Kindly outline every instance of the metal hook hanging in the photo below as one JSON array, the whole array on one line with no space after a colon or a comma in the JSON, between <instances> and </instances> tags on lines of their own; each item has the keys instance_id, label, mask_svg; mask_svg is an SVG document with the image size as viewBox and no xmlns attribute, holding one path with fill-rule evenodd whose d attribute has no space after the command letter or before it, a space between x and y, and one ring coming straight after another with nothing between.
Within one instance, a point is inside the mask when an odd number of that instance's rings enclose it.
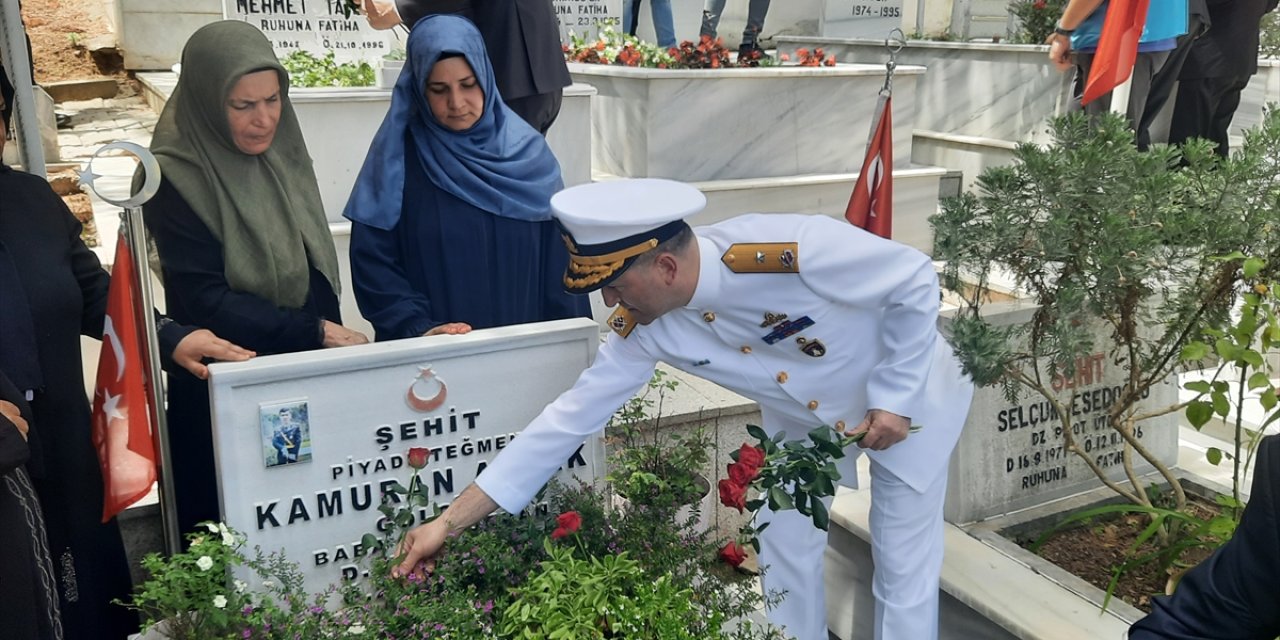
<instances>
[{"instance_id":1,"label":"metal hook hanging","mask_svg":"<svg viewBox=\"0 0 1280 640\"><path fill-rule=\"evenodd\" d=\"M898 53L902 50L906 43L905 34L900 28L894 28L889 33L885 40L885 46L889 53L888 61L886 63L886 70L885 81L880 93L883 95L891 95L893 77L897 64L896 60Z\"/></svg>"}]
</instances>

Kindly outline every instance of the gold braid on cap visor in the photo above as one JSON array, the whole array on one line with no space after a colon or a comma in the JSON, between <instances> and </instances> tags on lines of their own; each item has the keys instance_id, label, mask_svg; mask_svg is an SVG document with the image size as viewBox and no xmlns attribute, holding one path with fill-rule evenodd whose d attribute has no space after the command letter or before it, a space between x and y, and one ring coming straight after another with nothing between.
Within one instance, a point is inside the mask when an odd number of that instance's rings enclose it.
<instances>
[{"instance_id":1,"label":"gold braid on cap visor","mask_svg":"<svg viewBox=\"0 0 1280 640\"><path fill-rule=\"evenodd\" d=\"M570 261L563 279L565 285L574 289L578 289L592 286L606 279L622 268L627 260L646 252L658 246L658 240L653 238L621 250L598 256L582 256L577 253L577 248L566 234L563 238L570 253Z\"/></svg>"}]
</instances>

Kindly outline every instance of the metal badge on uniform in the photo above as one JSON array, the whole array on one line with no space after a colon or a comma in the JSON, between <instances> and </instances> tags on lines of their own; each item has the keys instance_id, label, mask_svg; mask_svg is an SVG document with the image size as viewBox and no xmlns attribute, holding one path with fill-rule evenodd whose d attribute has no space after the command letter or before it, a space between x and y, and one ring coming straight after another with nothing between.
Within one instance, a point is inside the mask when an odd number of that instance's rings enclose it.
<instances>
[{"instance_id":1,"label":"metal badge on uniform","mask_svg":"<svg viewBox=\"0 0 1280 640\"><path fill-rule=\"evenodd\" d=\"M730 246L721 257L721 261L734 273L799 273L797 242L774 242L772 243L737 243Z\"/></svg>"},{"instance_id":2,"label":"metal badge on uniform","mask_svg":"<svg viewBox=\"0 0 1280 640\"><path fill-rule=\"evenodd\" d=\"M770 312L764 312L764 319L760 324L760 328L769 327L787 319L788 315L784 313L777 314Z\"/></svg>"},{"instance_id":3,"label":"metal badge on uniform","mask_svg":"<svg viewBox=\"0 0 1280 640\"><path fill-rule=\"evenodd\" d=\"M800 345L800 350L811 357L823 357L826 353L826 347L817 339L810 339L802 336L796 338L796 342Z\"/></svg>"},{"instance_id":4,"label":"metal badge on uniform","mask_svg":"<svg viewBox=\"0 0 1280 640\"><path fill-rule=\"evenodd\" d=\"M610 328L623 338L626 338L636 326L636 322L625 308L619 306L610 317L607 322Z\"/></svg>"},{"instance_id":5,"label":"metal badge on uniform","mask_svg":"<svg viewBox=\"0 0 1280 640\"><path fill-rule=\"evenodd\" d=\"M794 320L786 320L779 324L768 334L763 336L763 340L768 344L772 345L805 329L813 325L814 321L807 316L803 316Z\"/></svg>"}]
</instances>

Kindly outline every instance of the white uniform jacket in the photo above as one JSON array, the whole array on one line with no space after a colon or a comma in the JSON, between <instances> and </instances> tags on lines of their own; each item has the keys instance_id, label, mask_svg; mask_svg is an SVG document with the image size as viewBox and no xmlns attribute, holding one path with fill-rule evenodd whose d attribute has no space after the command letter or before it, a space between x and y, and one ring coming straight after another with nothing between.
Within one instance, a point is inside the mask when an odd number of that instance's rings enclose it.
<instances>
[{"instance_id":1,"label":"white uniform jacket","mask_svg":"<svg viewBox=\"0 0 1280 640\"><path fill-rule=\"evenodd\" d=\"M929 257L915 250L822 215L752 214L695 230L700 251L700 275L691 303L623 336L612 333L573 387L549 405L480 475L476 484L509 513L522 509L586 436L602 428L612 414L647 382L658 360L728 388L760 403L766 432L785 430L796 440L820 424L852 429L870 409L883 409L909 418L923 429L887 450L867 453L918 492L943 473L966 417L954 408L967 406L972 390L951 349L938 333L939 285ZM855 481L846 463L841 470L846 484Z\"/></svg>"}]
</instances>

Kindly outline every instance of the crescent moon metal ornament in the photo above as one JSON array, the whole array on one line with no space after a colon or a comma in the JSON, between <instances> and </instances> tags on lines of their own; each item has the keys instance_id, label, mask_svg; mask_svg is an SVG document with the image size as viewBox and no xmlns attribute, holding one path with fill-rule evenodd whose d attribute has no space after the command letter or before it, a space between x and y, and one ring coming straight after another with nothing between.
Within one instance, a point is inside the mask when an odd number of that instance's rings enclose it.
<instances>
[{"instance_id":1,"label":"crescent moon metal ornament","mask_svg":"<svg viewBox=\"0 0 1280 640\"><path fill-rule=\"evenodd\" d=\"M411 384L406 394L406 403L417 412L427 413L437 410L442 406L447 396L447 386L443 380L434 374L430 366L424 366L420 368L419 375ZM424 398L418 394L418 387L420 383L437 386L438 390L434 395Z\"/></svg>"},{"instance_id":2,"label":"crescent moon metal ornament","mask_svg":"<svg viewBox=\"0 0 1280 640\"><path fill-rule=\"evenodd\" d=\"M115 141L100 147L91 157L79 174L81 184L92 190L94 194L104 201L122 208L136 208L150 200L156 193L160 187L161 172L158 162L148 149L138 144L127 141ZM130 197L122 200L115 199L105 196L96 187L93 181L102 176L92 170L93 161L108 150L122 150L136 157L143 170L144 181L141 189Z\"/></svg>"}]
</instances>

